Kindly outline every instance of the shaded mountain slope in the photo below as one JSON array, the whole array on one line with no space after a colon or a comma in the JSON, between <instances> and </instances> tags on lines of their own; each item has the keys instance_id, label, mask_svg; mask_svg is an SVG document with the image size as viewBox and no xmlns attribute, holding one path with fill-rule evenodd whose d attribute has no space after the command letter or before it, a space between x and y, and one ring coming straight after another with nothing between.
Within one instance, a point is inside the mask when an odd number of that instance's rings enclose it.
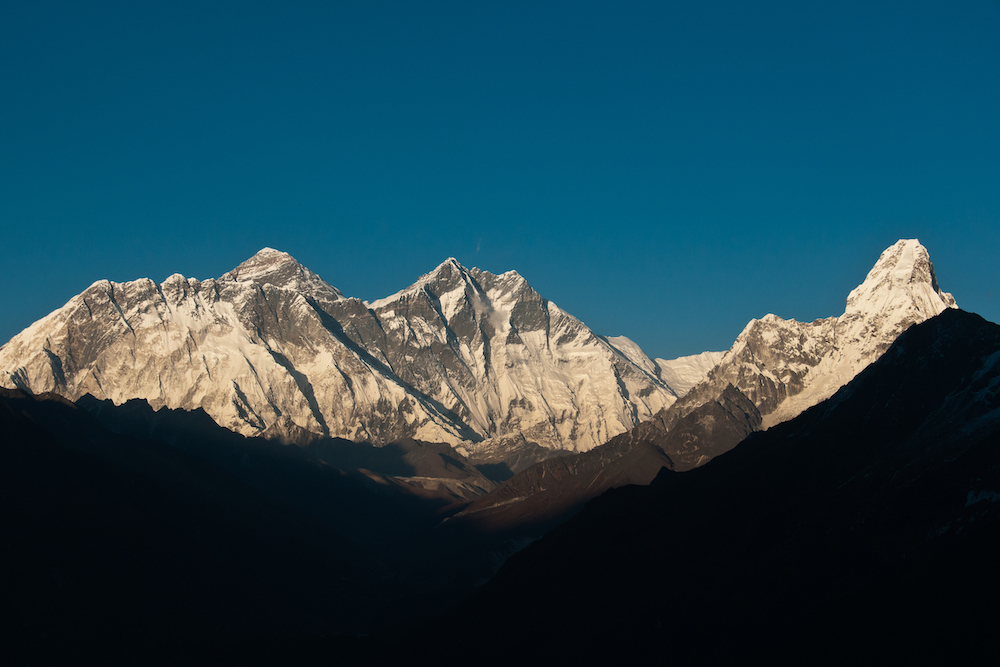
<instances>
[{"instance_id":1,"label":"shaded mountain slope","mask_svg":"<svg viewBox=\"0 0 1000 667\"><path fill-rule=\"evenodd\" d=\"M731 383L756 405L763 415L765 428L789 419L830 396L886 351L903 331L956 305L954 298L940 288L928 251L915 239L899 241L884 251L861 284L849 293L843 315L806 323L782 319L771 314L750 322L724 357L710 372L708 378L689 392L687 406L698 405L698 400L715 396Z\"/></svg>"},{"instance_id":2,"label":"shaded mountain slope","mask_svg":"<svg viewBox=\"0 0 1000 667\"><path fill-rule=\"evenodd\" d=\"M485 582L508 556L532 542L579 511L587 501L609 489L631 484L649 484L662 468L674 469L674 454L683 460L690 450L723 452L731 449L760 426L760 416L753 404L732 386L717 401L705 403L679 420L667 435L655 430L656 440L633 437L632 432L618 436L606 444L584 453L546 460L522 471L481 497L476 498L429 533L422 534L408 550L412 557L411 565L427 579L442 587L464 587Z\"/></svg>"},{"instance_id":3,"label":"shaded mountain slope","mask_svg":"<svg viewBox=\"0 0 1000 667\"><path fill-rule=\"evenodd\" d=\"M905 332L887 353L832 398L789 422L752 436L735 449L686 474L664 470L649 487L625 487L608 492L562 526L512 557L483 591L442 622L456 651L491 645L497 657L527 650L541 657L577 658L644 650L675 660L743 659L755 655L806 662L844 660L859 654L871 659L953 659L992 646L1000 578L992 558L1000 544L1000 368L1000 327L971 314L950 310ZM430 635L398 634L396 647L418 650L441 639L430 630ZM512 636L526 638L518 647L505 643Z\"/></svg>"},{"instance_id":4,"label":"shaded mountain slope","mask_svg":"<svg viewBox=\"0 0 1000 667\"><path fill-rule=\"evenodd\" d=\"M214 465L163 443L111 434L84 411L58 397L29 397L18 391L3 390L0 399L0 537L4 573L2 601L6 613L4 654L19 659L47 660L72 657L75 662L131 659L146 662L180 650L185 652L238 637L316 635L335 629L366 627L382 613L371 597L386 574L385 566L367 550L249 486Z\"/></svg>"},{"instance_id":5,"label":"shaded mountain slope","mask_svg":"<svg viewBox=\"0 0 1000 667\"><path fill-rule=\"evenodd\" d=\"M74 400L88 394L120 404L139 397L155 408L204 409L217 423L242 434L299 443L327 437L382 444L410 439L449 444L475 464L507 467L512 474L561 452L586 452L676 406L677 396L687 397L686 410L717 399L732 384L761 411L766 428L827 397L880 354L903 329L956 304L939 286L927 252L916 240L902 240L885 251L861 285L850 293L843 316L803 324L771 315L751 322L726 354L710 353L669 361L650 359L627 337L604 338L539 294L514 270L497 275L447 260L398 294L369 303L347 297L285 253L266 248L217 279L195 280L176 274L159 283L144 279L122 283L101 280L0 347L0 384L36 393L52 391Z\"/></svg>"},{"instance_id":6,"label":"shaded mountain slope","mask_svg":"<svg viewBox=\"0 0 1000 667\"><path fill-rule=\"evenodd\" d=\"M585 451L626 430L673 402L677 395L661 380L658 368L631 341L624 352L542 297L515 271L498 275L464 267L451 258L405 290L370 304L347 297L285 253L266 248L217 279L199 280L175 274L158 284L147 278L123 283L101 280L0 347L0 384L36 393L52 391L74 400L88 394L120 404L137 397L158 408L204 409L217 423L242 434L302 443L326 436L382 444L410 438L459 446L478 463L504 464L517 469L563 450Z\"/></svg>"},{"instance_id":7,"label":"shaded mountain slope","mask_svg":"<svg viewBox=\"0 0 1000 667\"><path fill-rule=\"evenodd\" d=\"M467 509L465 521L508 528L518 525L521 516L548 527L577 511L582 504L606 490L627 483L649 483L663 466L679 471L690 470L735 447L746 435L794 414L829 395L884 352L903 330L955 305L954 298L940 289L926 249L915 240L901 240L884 251L863 282L849 294L843 316L805 323L770 316L750 322L729 351L722 355L709 353L667 362L658 359L661 374L685 390L676 402L597 449L572 459L544 462L525 470ZM540 513L547 514L543 524L536 520ZM635 455L628 455L631 448L639 448ZM708 377L696 384L692 378ZM530 532L539 536L539 527Z\"/></svg>"},{"instance_id":8,"label":"shaded mountain slope","mask_svg":"<svg viewBox=\"0 0 1000 667\"><path fill-rule=\"evenodd\" d=\"M462 505L492 489L496 485L447 445L406 440L379 447L338 439L320 439L303 446L286 446L261 438L247 438L216 425L205 412L163 409L155 411L144 401L134 399L120 406L87 396L76 402L110 430L132 437L156 439L219 467L249 485L358 542L385 553L415 534L429 529L441 521L440 512L452 504Z\"/></svg>"}]
</instances>

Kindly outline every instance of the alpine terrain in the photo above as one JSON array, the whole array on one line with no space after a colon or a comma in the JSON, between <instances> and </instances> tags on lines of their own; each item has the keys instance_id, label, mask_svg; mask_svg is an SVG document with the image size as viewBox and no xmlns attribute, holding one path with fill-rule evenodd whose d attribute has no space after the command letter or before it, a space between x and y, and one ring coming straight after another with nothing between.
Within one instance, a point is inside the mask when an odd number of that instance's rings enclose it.
<instances>
[{"instance_id":1,"label":"alpine terrain","mask_svg":"<svg viewBox=\"0 0 1000 667\"><path fill-rule=\"evenodd\" d=\"M35 657L156 655L171 663L210 651L262 662L400 658L450 645L451 649L572 658L667 651L680 662L738 659L763 652L796 658L862 650L947 658L952 646L941 635L981 644L992 641L999 581L993 563L1000 527L1000 328L962 310L940 289L926 250L913 239L889 247L849 298L842 316L802 323L770 316L749 323L729 351L653 361L630 339L601 337L536 293L518 274L469 270L451 258L398 294L369 303L347 297L284 253L266 249L219 278L96 283L0 349L0 497L0 558L11 582L4 597L16 619L3 645Z\"/></svg>"},{"instance_id":2,"label":"alpine terrain","mask_svg":"<svg viewBox=\"0 0 1000 667\"><path fill-rule=\"evenodd\" d=\"M905 331L888 351L833 396L794 419L748 437L738 448L684 474L664 469L649 486L627 486L605 493L560 527L511 557L487 585L449 616L396 636L392 651L402 657L446 642L457 652L489 645L497 662L525 653L594 662L595 656L658 655L680 664L731 663L767 657L780 663L842 664L863 657L920 663L973 662L994 647L1000 577L994 560L1000 537L1000 327L975 314L950 309Z\"/></svg>"},{"instance_id":3,"label":"alpine terrain","mask_svg":"<svg viewBox=\"0 0 1000 667\"><path fill-rule=\"evenodd\" d=\"M849 294L844 315L804 323L769 315L750 322L726 354L707 353L660 364L661 374L682 397L646 421L593 450L570 457L543 461L522 471L474 502L450 522L449 531L489 529L522 540L534 539L581 509L585 502L616 486L650 483L663 467L680 471L692 469L733 448L752 433L785 421L827 398L883 354L904 330L955 306L954 298L940 289L926 249L917 240L901 240L884 251L863 282ZM695 380L682 383L685 368Z\"/></svg>"},{"instance_id":4,"label":"alpine terrain","mask_svg":"<svg viewBox=\"0 0 1000 667\"><path fill-rule=\"evenodd\" d=\"M914 239L899 241L884 251L863 282L849 293L843 315L807 322L783 319L771 314L748 323L728 352L678 401L620 438L635 442L661 440L677 426L678 421L709 404L718 404L742 425L748 410L738 401L733 403L734 391L744 396L760 414L760 428L766 429L790 419L829 397L884 353L904 330L958 305L953 297L940 288L926 248ZM703 437L678 438L665 450L677 471L693 468L736 445L746 435L742 426L737 437L724 437L719 443ZM726 404L738 406L733 410L726 409Z\"/></svg>"},{"instance_id":5,"label":"alpine terrain","mask_svg":"<svg viewBox=\"0 0 1000 667\"><path fill-rule=\"evenodd\" d=\"M74 401L87 394L119 404L138 397L156 408L204 409L217 423L239 433L298 443L331 436L380 445L408 438L449 444L477 462L508 462L515 470L561 451L587 451L670 406L681 392L663 378L674 377L683 388L702 367L683 361L671 376L670 362L652 362L631 340L603 338L536 292L514 270L498 275L464 267L451 258L398 294L370 303L347 297L285 253L266 248L222 277L203 281L174 274L159 284L147 279L123 283L100 280L0 348L0 384L35 394L51 391Z\"/></svg>"}]
</instances>

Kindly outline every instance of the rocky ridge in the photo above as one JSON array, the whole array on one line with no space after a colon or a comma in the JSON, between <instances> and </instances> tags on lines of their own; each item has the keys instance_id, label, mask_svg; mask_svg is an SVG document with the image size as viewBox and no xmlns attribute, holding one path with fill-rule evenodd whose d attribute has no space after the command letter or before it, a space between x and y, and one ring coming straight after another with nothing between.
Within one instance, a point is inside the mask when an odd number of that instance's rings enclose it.
<instances>
[{"instance_id":1,"label":"rocky ridge","mask_svg":"<svg viewBox=\"0 0 1000 667\"><path fill-rule=\"evenodd\" d=\"M242 434L302 442L323 436L382 444L406 438L447 443L482 461L518 459L523 466L559 451L586 451L629 429L675 401L677 393L662 379L656 365L633 344L625 352L537 293L514 271L498 275L464 267L452 258L396 295L370 303L347 297L285 253L266 248L222 277L202 281L175 274L158 284L147 278L124 283L101 280L0 347L0 384L34 393L54 392L73 400L88 394L120 404L139 397L155 408L203 408L217 423Z\"/></svg>"},{"instance_id":2,"label":"rocky ridge","mask_svg":"<svg viewBox=\"0 0 1000 667\"><path fill-rule=\"evenodd\" d=\"M843 315L807 322L782 319L772 314L750 321L728 352L684 398L657 418L663 429L669 430L672 421L707 401L715 400L730 384L745 394L761 412L765 429L795 417L806 409L828 398L884 353L904 330L957 305L952 295L941 290L926 248L914 239L899 241L885 250L861 284L849 293Z\"/></svg>"},{"instance_id":3,"label":"rocky ridge","mask_svg":"<svg viewBox=\"0 0 1000 667\"><path fill-rule=\"evenodd\" d=\"M828 397L881 356L906 329L956 306L953 297L940 289L926 249L915 240L902 240L885 250L862 283L849 294L844 315L807 323L781 319L772 314L749 323L728 352L697 355L668 362L657 360L661 376L679 390L680 400L628 431L617 435L596 450L566 460L544 461L523 471L478 500L465 512L471 522L521 526L524 515L544 515L553 523L579 510L585 502L614 486L649 483L663 467L682 472L696 468L737 446L750 434L791 418ZM697 379L700 371L702 382L685 381L685 376ZM518 507L510 506L512 497L518 499Z\"/></svg>"},{"instance_id":4,"label":"rocky ridge","mask_svg":"<svg viewBox=\"0 0 1000 667\"><path fill-rule=\"evenodd\" d=\"M663 469L650 485L621 488L598 497L572 519L511 557L488 584L450 615L399 637L396 644L406 655L454 639L456 650L496 645L499 659L515 658L521 646L499 655L511 635L537 637L532 651L587 661L595 655L620 656L623 647L654 656L664 651L665 636L685 638L669 651L681 663L734 663L765 654L789 663L850 661L860 653L927 662L979 657L995 641L995 601L1000 582L993 556L1000 538L1000 328L976 315L949 308L904 332L893 346L830 399L765 432L754 433L732 451L695 470L680 474ZM962 637L960 644L940 641L942 636ZM394 638L379 637L380 647Z\"/></svg>"}]
</instances>

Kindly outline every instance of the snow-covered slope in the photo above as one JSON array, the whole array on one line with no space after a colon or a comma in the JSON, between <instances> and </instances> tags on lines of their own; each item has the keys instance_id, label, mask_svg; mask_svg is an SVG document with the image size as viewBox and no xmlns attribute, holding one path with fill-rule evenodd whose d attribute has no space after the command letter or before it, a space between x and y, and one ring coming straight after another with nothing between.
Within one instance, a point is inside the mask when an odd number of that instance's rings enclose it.
<instances>
[{"instance_id":1,"label":"snow-covered slope","mask_svg":"<svg viewBox=\"0 0 1000 667\"><path fill-rule=\"evenodd\" d=\"M537 293L514 271L497 276L448 260L404 291L370 304L345 296L285 253L266 248L219 279L201 281L174 274L161 284L145 279L124 283L98 282L0 348L0 384L36 392L53 391L73 399L88 393L119 403L141 397L155 407L203 408L219 423L240 433L303 440L322 434L383 444L406 436L451 444L485 457L533 442L550 449L587 450L630 428L677 399L641 350L628 356Z\"/></svg>"},{"instance_id":2,"label":"snow-covered slope","mask_svg":"<svg viewBox=\"0 0 1000 667\"><path fill-rule=\"evenodd\" d=\"M707 351L699 354L681 357L671 360L656 358L655 362L660 371L660 376L676 393L679 398L686 394L697 384L706 378L708 374L725 356L725 352L715 352Z\"/></svg>"},{"instance_id":3,"label":"snow-covered slope","mask_svg":"<svg viewBox=\"0 0 1000 667\"><path fill-rule=\"evenodd\" d=\"M940 289L927 251L916 239L899 241L884 251L861 285L851 291L843 315L806 323L782 319L772 314L748 323L731 348L709 373L707 379L692 389L678 410L687 410L720 394L731 383L753 401L764 417L764 429L789 419L830 396L886 351L898 335L914 324L928 319L956 305L954 298Z\"/></svg>"},{"instance_id":4,"label":"snow-covered slope","mask_svg":"<svg viewBox=\"0 0 1000 667\"><path fill-rule=\"evenodd\" d=\"M240 433L300 439L308 433L382 442L408 435L434 441L456 441L471 436L430 401L389 375L372 371L369 361L331 327L323 307L344 299L338 292L285 254L266 249L217 280L198 281L174 274L158 285L148 278L124 283L100 281L11 340L0 351L3 384L38 392L53 391L74 400L87 393L119 403L132 398L146 399L154 408L204 408L218 423Z\"/></svg>"},{"instance_id":5,"label":"snow-covered slope","mask_svg":"<svg viewBox=\"0 0 1000 667\"><path fill-rule=\"evenodd\" d=\"M498 447L526 440L549 448L585 451L628 429L676 400L673 391L657 377L650 361L641 351L629 358L580 322L534 291L514 270L500 275L463 267L452 257L404 291L361 308L344 302L334 309L334 315L352 340L376 357L405 382L444 405L462 422L485 439L481 444L465 443L466 452L486 458Z\"/></svg>"}]
</instances>

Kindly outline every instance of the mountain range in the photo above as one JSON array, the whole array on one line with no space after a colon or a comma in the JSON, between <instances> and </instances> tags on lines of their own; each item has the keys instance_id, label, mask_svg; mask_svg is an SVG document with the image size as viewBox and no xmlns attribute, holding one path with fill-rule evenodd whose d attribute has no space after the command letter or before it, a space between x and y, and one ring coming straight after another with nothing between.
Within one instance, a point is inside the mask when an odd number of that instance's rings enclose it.
<instances>
[{"instance_id":1,"label":"mountain range","mask_svg":"<svg viewBox=\"0 0 1000 667\"><path fill-rule=\"evenodd\" d=\"M661 377L660 367L623 339L623 351L538 294L515 272L494 275L447 261L403 291L372 303L346 297L286 254L266 248L219 279L201 281L173 275L160 284L147 279L123 283L98 281L64 306L15 337L0 350L3 385L37 393L53 391L73 400L87 394L119 403L139 397L157 408L205 409L216 422L241 434L304 442L320 437L338 437L380 445L407 437L449 444L485 460L513 445L541 459L555 451L585 451L630 428L676 400L676 393Z\"/></svg>"},{"instance_id":2,"label":"mountain range","mask_svg":"<svg viewBox=\"0 0 1000 667\"><path fill-rule=\"evenodd\" d=\"M649 421L667 425L677 398L689 397L673 414L681 414L715 398L731 383L762 411L765 426L790 418L833 392L884 351L903 329L956 304L939 288L926 249L914 240L899 242L884 252L863 283L849 295L844 315L805 324L772 316L750 322L729 351L655 362L627 337L602 337L540 295L514 270L498 275L464 267L451 258L401 292L370 303L347 297L285 253L266 248L219 278L200 281L175 274L158 284L148 279L122 283L100 280L0 348L0 385L33 393L54 392L72 400L88 395L118 403L138 398L155 408L204 409L217 423L238 433L300 443L328 436L381 445L407 438L448 444L475 463L502 464L514 472L557 454L588 451Z\"/></svg>"},{"instance_id":3,"label":"mountain range","mask_svg":"<svg viewBox=\"0 0 1000 667\"><path fill-rule=\"evenodd\" d=\"M993 561L1000 536L1000 327L973 314L952 309L907 330L879 359L831 397L792 420L745 438L735 449L694 470L680 473L663 468L649 486L627 486L606 492L571 519L510 558L493 579L455 611L426 626L386 636L390 653L423 650L444 638L455 651L491 645L499 661L528 650L539 656L591 660L629 653L685 663L734 662L764 655L783 663L836 663L859 659L928 662L975 660L993 645L1000 577Z\"/></svg>"},{"instance_id":4,"label":"mountain range","mask_svg":"<svg viewBox=\"0 0 1000 667\"><path fill-rule=\"evenodd\" d=\"M961 310L939 286L927 252L916 240L903 240L884 251L839 316L804 324L770 315L749 323L730 350L667 361L650 359L627 337L604 338L538 295L513 271L498 276L447 261L402 292L371 303L350 299L283 253L266 249L217 280L99 282L0 348L0 454L5 604L19 615L15 644L30 652L52 644L63 658L89 651L103 659L113 644L127 656L161 644L168 660L212 650L251 658L403 656L446 643L460 650L476 650L517 635L546 655L587 655L632 644L652 651L673 631L693 642L671 649L680 660L743 658L752 650L787 651L780 628L790 628L798 649L840 634L856 638L882 614L895 615L887 634L898 641L907 623L928 633L934 623L955 627L914 591L917 579L938 576L928 600L951 606L968 601L974 581L1000 591L979 553L996 545L995 483L1000 345L996 326ZM969 603L962 622L993 616Z\"/></svg>"},{"instance_id":5,"label":"mountain range","mask_svg":"<svg viewBox=\"0 0 1000 667\"><path fill-rule=\"evenodd\" d=\"M390 482L402 472L441 474L442 450L344 445L340 465L352 458L385 474L349 473L324 463L305 449L241 436L215 425L203 412L156 411L142 402L81 401L0 390L0 529L5 611L3 654L18 659L174 661L209 654L252 662L396 659L446 646L459 653L491 647L491 660L508 660L527 651L534 655L583 659L638 651L683 662L742 659L763 653L784 661L841 661L857 655L939 660L974 656L992 644L1000 582L992 558L1000 539L1000 328L972 314L950 309L902 334L886 353L837 393L789 422L752 434L732 450L686 473L663 468L649 485L610 489L563 524L506 558L495 577L463 600L437 581L410 578L433 554L446 559L453 543L440 533L445 514L417 507ZM405 537L395 552L361 546L355 541L381 529ZM399 557L415 548L427 555L401 567Z\"/></svg>"}]
</instances>

